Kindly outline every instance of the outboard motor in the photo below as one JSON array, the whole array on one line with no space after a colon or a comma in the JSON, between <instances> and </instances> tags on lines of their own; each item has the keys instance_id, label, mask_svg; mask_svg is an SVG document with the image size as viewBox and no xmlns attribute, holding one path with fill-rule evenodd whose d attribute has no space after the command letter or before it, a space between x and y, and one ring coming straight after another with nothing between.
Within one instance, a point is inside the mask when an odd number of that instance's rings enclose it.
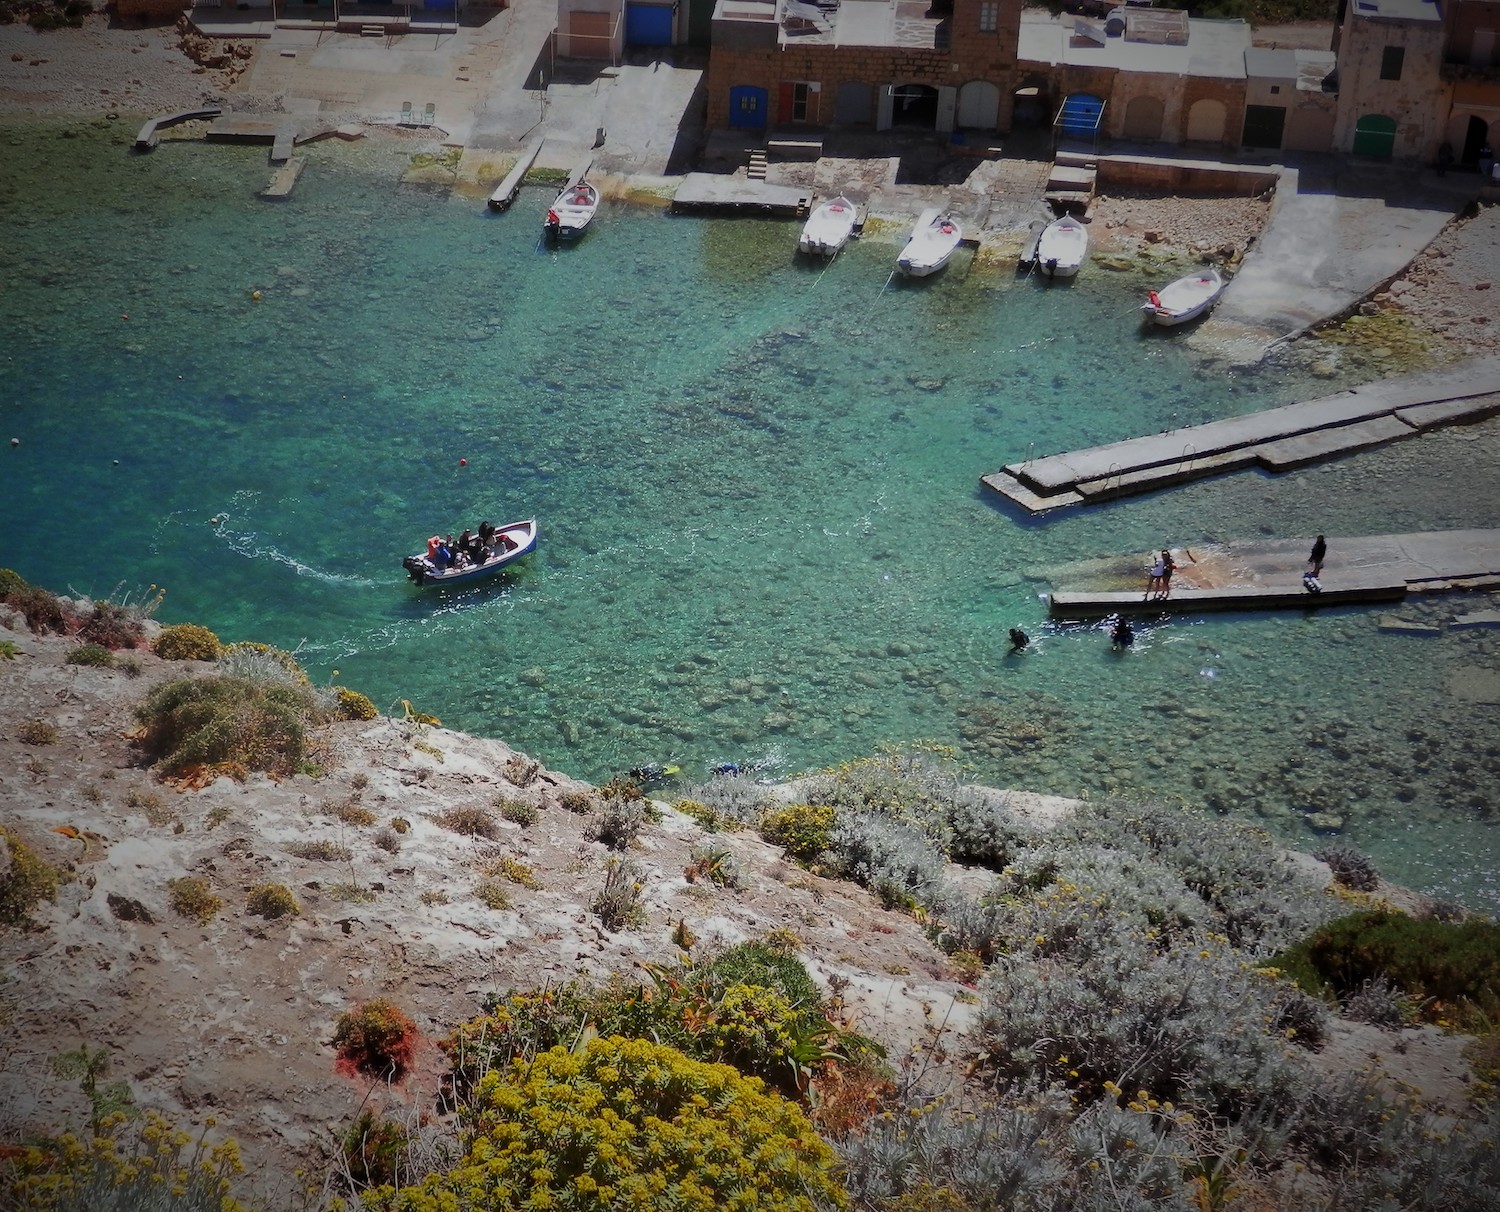
<instances>
[{"instance_id":1,"label":"outboard motor","mask_svg":"<svg viewBox=\"0 0 1500 1212\"><path fill-rule=\"evenodd\" d=\"M425 582L427 571L425 563L422 557L413 555L404 558L403 566L408 572L412 580L419 585Z\"/></svg>"}]
</instances>

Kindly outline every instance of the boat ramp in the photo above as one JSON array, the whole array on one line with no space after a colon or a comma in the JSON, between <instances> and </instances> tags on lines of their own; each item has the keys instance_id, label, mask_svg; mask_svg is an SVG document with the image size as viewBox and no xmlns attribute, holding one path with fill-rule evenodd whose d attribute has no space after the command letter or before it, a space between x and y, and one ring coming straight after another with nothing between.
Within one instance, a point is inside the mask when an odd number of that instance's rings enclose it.
<instances>
[{"instance_id":1,"label":"boat ramp","mask_svg":"<svg viewBox=\"0 0 1500 1212\"><path fill-rule=\"evenodd\" d=\"M1480 529L1354 537L1329 536L1327 557L1315 591L1303 583L1313 536L1284 540L1245 540L1172 549L1176 567L1167 599L1144 591L1155 553L1140 553L1072 564L1031 574L1055 587L1049 599L1049 614L1058 619L1089 619L1119 614L1139 616L1233 610L1308 609L1327 606L1400 601L1409 595L1458 590L1494 590L1500 587L1500 530ZM1500 626L1500 612L1480 612L1487 626Z\"/></svg>"},{"instance_id":2,"label":"boat ramp","mask_svg":"<svg viewBox=\"0 0 1500 1212\"><path fill-rule=\"evenodd\" d=\"M135 151L144 152L154 149L159 141L161 129L189 121L219 118L222 112L220 107L208 107L198 109L186 110L149 119L140 129L134 143Z\"/></svg>"},{"instance_id":3,"label":"boat ramp","mask_svg":"<svg viewBox=\"0 0 1500 1212\"><path fill-rule=\"evenodd\" d=\"M522 186L525 178L541 151L545 139L539 139L523 150L519 158L501 183L489 197L488 208L497 212L507 210L514 201Z\"/></svg>"},{"instance_id":4,"label":"boat ramp","mask_svg":"<svg viewBox=\"0 0 1500 1212\"><path fill-rule=\"evenodd\" d=\"M1450 426L1475 422L1500 413L1500 358L1486 358L1439 370L1381 381L1316 399L1199 425L1015 463L980 478L982 484L1033 514L1140 493L1245 467L1285 471Z\"/></svg>"}]
</instances>

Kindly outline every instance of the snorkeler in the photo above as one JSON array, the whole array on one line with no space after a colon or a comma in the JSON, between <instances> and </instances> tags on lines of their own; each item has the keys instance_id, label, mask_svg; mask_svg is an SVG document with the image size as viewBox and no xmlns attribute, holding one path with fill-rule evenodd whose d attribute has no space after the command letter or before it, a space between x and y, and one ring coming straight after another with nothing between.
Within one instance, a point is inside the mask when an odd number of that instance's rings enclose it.
<instances>
[{"instance_id":1,"label":"snorkeler","mask_svg":"<svg viewBox=\"0 0 1500 1212\"><path fill-rule=\"evenodd\" d=\"M1021 629L1013 627L1009 629L1010 652L1015 653L1025 649L1030 643L1030 637Z\"/></svg>"},{"instance_id":2,"label":"snorkeler","mask_svg":"<svg viewBox=\"0 0 1500 1212\"><path fill-rule=\"evenodd\" d=\"M1122 616L1118 616L1110 634L1113 649L1118 650L1129 647L1134 643L1134 633L1128 621Z\"/></svg>"}]
</instances>

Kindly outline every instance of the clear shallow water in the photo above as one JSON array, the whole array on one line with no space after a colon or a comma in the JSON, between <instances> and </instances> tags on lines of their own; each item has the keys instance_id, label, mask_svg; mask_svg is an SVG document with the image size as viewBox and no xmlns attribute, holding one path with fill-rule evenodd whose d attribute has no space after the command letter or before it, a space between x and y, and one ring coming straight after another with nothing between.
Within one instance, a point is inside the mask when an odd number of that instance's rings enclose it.
<instances>
[{"instance_id":1,"label":"clear shallow water","mask_svg":"<svg viewBox=\"0 0 1500 1212\"><path fill-rule=\"evenodd\" d=\"M296 649L316 679L338 678L391 708L403 697L452 726L493 735L588 779L646 760L675 760L696 776L718 760L756 761L778 775L923 737L956 744L980 779L1064 794L1151 793L1258 819L1297 845L1313 844L1302 813L1324 807L1395 877L1494 909L1500 853L1486 817L1500 797L1500 739L1486 709L1453 698L1450 678L1500 659L1484 631L1427 639L1379 634L1376 610L1180 620L1147 629L1137 651L1119 658L1098 631L1051 627L1030 570L1097 555L1261 534L1347 534L1496 524L1495 439L1482 429L1449 434L1286 477L1237 476L1042 522L1011 516L980 494L978 475L1018 458L1257 409L1368 377L1313 381L1293 360L1246 374L1196 362L1168 335L1142 332L1132 313L1146 282L1093 267L1069 288L955 268L918 287L887 283L897 245L867 237L824 273L794 261L795 223L687 219L615 205L577 247L545 251L536 242L545 193L527 192L505 217L442 190L401 184L392 147L318 147L289 204L261 203L265 150L170 142L145 158L127 154L128 132L97 125L0 129L8 169L0 181L0 385L8 436L0 561L41 584L97 595L158 583L170 589L161 617ZM541 549L500 582L445 597L406 584L398 562L431 532L530 515L541 519ZM90 535L88 571L61 571L45 547ZM1021 659L1004 656L1012 624L1037 638Z\"/></svg>"}]
</instances>

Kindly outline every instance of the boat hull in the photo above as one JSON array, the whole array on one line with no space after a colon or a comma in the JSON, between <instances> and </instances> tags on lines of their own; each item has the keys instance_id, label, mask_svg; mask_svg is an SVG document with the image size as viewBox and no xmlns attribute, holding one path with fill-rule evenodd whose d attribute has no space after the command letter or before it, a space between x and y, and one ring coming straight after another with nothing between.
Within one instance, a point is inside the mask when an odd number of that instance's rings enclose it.
<instances>
[{"instance_id":1,"label":"boat hull","mask_svg":"<svg viewBox=\"0 0 1500 1212\"><path fill-rule=\"evenodd\" d=\"M412 555L405 558L402 563L412 581L420 587L442 586L446 587L466 585L490 579L504 568L534 550L537 542L537 524L532 519L496 528L496 538L504 536L517 545L502 553L497 553L480 565L473 565L463 568L438 568L423 554Z\"/></svg>"},{"instance_id":2,"label":"boat hull","mask_svg":"<svg viewBox=\"0 0 1500 1212\"><path fill-rule=\"evenodd\" d=\"M906 277L924 277L934 274L946 266L962 240L962 230L957 220L951 215L930 208L921 215L897 261L897 271Z\"/></svg>"},{"instance_id":3,"label":"boat hull","mask_svg":"<svg viewBox=\"0 0 1500 1212\"><path fill-rule=\"evenodd\" d=\"M1049 224L1042 232L1038 240L1035 255L1036 266L1044 275L1054 278L1070 278L1076 275L1088 252L1088 229L1069 216L1064 216Z\"/></svg>"},{"instance_id":4,"label":"boat hull","mask_svg":"<svg viewBox=\"0 0 1500 1212\"><path fill-rule=\"evenodd\" d=\"M857 221L857 210L852 202L841 196L817 208L806 222L799 239L798 250L803 253L814 256L834 257L850 239Z\"/></svg>"},{"instance_id":5,"label":"boat hull","mask_svg":"<svg viewBox=\"0 0 1500 1212\"><path fill-rule=\"evenodd\" d=\"M1211 267L1208 270L1181 278L1166 287L1158 294L1154 292L1150 301L1142 305L1142 312L1150 322L1162 327L1176 327L1197 319L1212 309L1228 284L1217 270Z\"/></svg>"}]
</instances>

